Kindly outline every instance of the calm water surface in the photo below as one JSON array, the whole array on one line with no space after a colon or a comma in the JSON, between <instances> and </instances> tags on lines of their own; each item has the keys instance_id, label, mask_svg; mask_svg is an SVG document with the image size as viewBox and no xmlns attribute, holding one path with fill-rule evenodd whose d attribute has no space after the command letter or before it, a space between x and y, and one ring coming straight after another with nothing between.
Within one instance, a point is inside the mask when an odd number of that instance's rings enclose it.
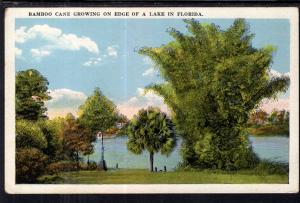
<instances>
[{"instance_id":1,"label":"calm water surface","mask_svg":"<svg viewBox=\"0 0 300 203\"><path fill-rule=\"evenodd\" d=\"M117 163L119 168L149 168L149 154L146 152L140 155L136 155L128 151L126 145L127 137L123 137L119 137L107 139L104 139L105 152L104 156L108 167L115 167ZM250 140L252 144L254 150L258 155L261 158L275 161L288 162L289 152L289 137L274 136L262 137L258 137L250 136ZM168 171L175 167L181 161L180 150L181 140L179 139L176 147L169 157L163 156L159 153L154 155L154 164L160 171L166 164ZM95 153L90 156L90 159L98 162L100 159L100 143L96 141L95 146Z\"/></svg>"}]
</instances>

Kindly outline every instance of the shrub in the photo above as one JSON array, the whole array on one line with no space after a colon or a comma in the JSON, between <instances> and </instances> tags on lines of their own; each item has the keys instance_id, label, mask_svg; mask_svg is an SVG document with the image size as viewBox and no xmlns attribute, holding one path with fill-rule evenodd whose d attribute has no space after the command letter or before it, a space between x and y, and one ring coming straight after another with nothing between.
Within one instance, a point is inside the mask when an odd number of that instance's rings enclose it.
<instances>
[{"instance_id":1,"label":"shrub","mask_svg":"<svg viewBox=\"0 0 300 203\"><path fill-rule=\"evenodd\" d=\"M36 182L36 178L43 174L44 173L47 159L47 156L45 155L39 150L35 148L23 148L21 149L17 149L16 154L16 182L19 183L32 183Z\"/></svg>"},{"instance_id":2,"label":"shrub","mask_svg":"<svg viewBox=\"0 0 300 203\"><path fill-rule=\"evenodd\" d=\"M75 162L69 161L58 161L60 162L55 162L48 165L47 168L47 172L50 174L52 174L60 172L74 171L77 170L77 167Z\"/></svg>"},{"instance_id":3,"label":"shrub","mask_svg":"<svg viewBox=\"0 0 300 203\"><path fill-rule=\"evenodd\" d=\"M89 164L82 162L81 161L79 166L81 170L96 170L98 167L96 162L94 161L89 161Z\"/></svg>"},{"instance_id":4,"label":"shrub","mask_svg":"<svg viewBox=\"0 0 300 203\"><path fill-rule=\"evenodd\" d=\"M60 138L60 134L63 133L60 126L55 122L53 122L50 120L41 120L37 122L37 124L41 130L47 142L47 147L43 149L43 153L49 156L50 161L53 162L58 159L59 154L62 150L62 139Z\"/></svg>"},{"instance_id":5,"label":"shrub","mask_svg":"<svg viewBox=\"0 0 300 203\"><path fill-rule=\"evenodd\" d=\"M16 147L19 148L36 148L41 150L46 148L47 146L47 141L42 131L37 124L34 123L29 121L23 120L18 120L16 123Z\"/></svg>"},{"instance_id":6,"label":"shrub","mask_svg":"<svg viewBox=\"0 0 300 203\"><path fill-rule=\"evenodd\" d=\"M289 170L289 165L286 163L270 161L266 160L262 160L254 169L255 173L258 174L279 174L281 175L288 174Z\"/></svg>"},{"instance_id":7,"label":"shrub","mask_svg":"<svg viewBox=\"0 0 300 203\"><path fill-rule=\"evenodd\" d=\"M92 161L91 160L88 166L88 170L96 170L97 168L98 167L96 162Z\"/></svg>"}]
</instances>

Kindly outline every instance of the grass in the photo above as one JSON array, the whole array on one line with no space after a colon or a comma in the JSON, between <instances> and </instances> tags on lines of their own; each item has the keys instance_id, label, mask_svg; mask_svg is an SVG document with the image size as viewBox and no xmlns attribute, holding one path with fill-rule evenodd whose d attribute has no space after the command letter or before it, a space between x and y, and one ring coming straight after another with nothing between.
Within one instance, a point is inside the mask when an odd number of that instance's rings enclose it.
<instances>
[{"instance_id":1,"label":"grass","mask_svg":"<svg viewBox=\"0 0 300 203\"><path fill-rule=\"evenodd\" d=\"M265 183L288 184L288 174L257 174L255 171L247 170L235 172L213 171L209 170L195 171L185 171L163 172L158 172L152 173L144 169L118 169L120 170L96 171L89 171L67 172L59 173L55 175L46 175L39 178L40 182L46 183L77 184L226 184L230 183L235 184L254 184Z\"/></svg>"}]
</instances>

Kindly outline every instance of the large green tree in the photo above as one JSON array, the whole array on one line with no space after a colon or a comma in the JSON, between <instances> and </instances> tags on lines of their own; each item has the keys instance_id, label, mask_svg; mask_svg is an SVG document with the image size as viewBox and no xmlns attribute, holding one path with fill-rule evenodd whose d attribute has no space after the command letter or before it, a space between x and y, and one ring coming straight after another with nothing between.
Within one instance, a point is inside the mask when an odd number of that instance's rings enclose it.
<instances>
[{"instance_id":1,"label":"large green tree","mask_svg":"<svg viewBox=\"0 0 300 203\"><path fill-rule=\"evenodd\" d=\"M289 78L284 76L280 77L270 77L268 73L272 62L273 47L256 48L252 46L252 40L255 35L250 33L248 24L242 19L236 19L228 29L224 30L214 24L201 23L193 19L185 21L188 32L184 33L172 28L167 31L175 39L167 44L157 48L145 47L139 50L140 54L150 57L156 64L166 83L150 85L148 88L163 96L165 101L173 112L177 127L183 138L183 145L182 149L184 165L189 165L194 167L215 168L230 170L248 167L254 164L256 159L244 131L249 115L259 104L265 98L276 97L277 93L286 91L289 85Z\"/></svg>"},{"instance_id":2,"label":"large green tree","mask_svg":"<svg viewBox=\"0 0 300 203\"><path fill-rule=\"evenodd\" d=\"M79 112L79 121L84 125L91 130L93 134L95 134L99 131L103 132L110 128L114 126L116 121L117 121L118 116L117 111L115 104L111 101L104 95L102 93L98 87L94 91L93 95L89 96L85 102L84 104L79 107L80 111Z\"/></svg>"},{"instance_id":3,"label":"large green tree","mask_svg":"<svg viewBox=\"0 0 300 203\"><path fill-rule=\"evenodd\" d=\"M93 95L89 96L83 105L79 106L79 122L86 128L91 132L88 136L89 144L85 149L84 154L88 156L88 165L89 163L89 155L94 152L94 147L92 144L96 139L96 134L100 131L103 133L108 129L114 126L117 120L117 115L118 117L117 110L115 104L106 97L102 93L98 87L94 91Z\"/></svg>"},{"instance_id":4,"label":"large green tree","mask_svg":"<svg viewBox=\"0 0 300 203\"><path fill-rule=\"evenodd\" d=\"M167 155L171 153L174 148L176 144L176 138L174 126L172 121L168 118L166 114L162 112L157 108L149 107L148 109L144 109L140 110L136 116L132 119L128 127L128 141L127 146L130 151L136 154L141 154L145 150L149 151L150 157L150 171L153 171L154 153L160 152Z\"/></svg>"},{"instance_id":5,"label":"large green tree","mask_svg":"<svg viewBox=\"0 0 300 203\"><path fill-rule=\"evenodd\" d=\"M43 76L42 76L40 72L34 69L27 69L29 70L21 71L17 72L16 77L16 118L18 119L37 120L41 118L46 118L45 111L46 113L47 109L44 105L44 102L50 99L50 97L48 94L48 80Z\"/></svg>"}]
</instances>

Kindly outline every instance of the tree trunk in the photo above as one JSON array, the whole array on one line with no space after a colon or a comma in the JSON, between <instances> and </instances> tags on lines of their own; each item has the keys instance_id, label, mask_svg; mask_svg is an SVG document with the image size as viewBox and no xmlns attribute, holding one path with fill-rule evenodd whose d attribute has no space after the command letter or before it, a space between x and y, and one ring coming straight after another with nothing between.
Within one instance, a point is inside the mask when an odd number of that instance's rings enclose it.
<instances>
[{"instance_id":1,"label":"tree trunk","mask_svg":"<svg viewBox=\"0 0 300 203\"><path fill-rule=\"evenodd\" d=\"M89 153L88 156L87 164L89 167Z\"/></svg>"},{"instance_id":2,"label":"tree trunk","mask_svg":"<svg viewBox=\"0 0 300 203\"><path fill-rule=\"evenodd\" d=\"M153 167L154 153L152 152L150 152L150 171L153 172Z\"/></svg>"}]
</instances>

